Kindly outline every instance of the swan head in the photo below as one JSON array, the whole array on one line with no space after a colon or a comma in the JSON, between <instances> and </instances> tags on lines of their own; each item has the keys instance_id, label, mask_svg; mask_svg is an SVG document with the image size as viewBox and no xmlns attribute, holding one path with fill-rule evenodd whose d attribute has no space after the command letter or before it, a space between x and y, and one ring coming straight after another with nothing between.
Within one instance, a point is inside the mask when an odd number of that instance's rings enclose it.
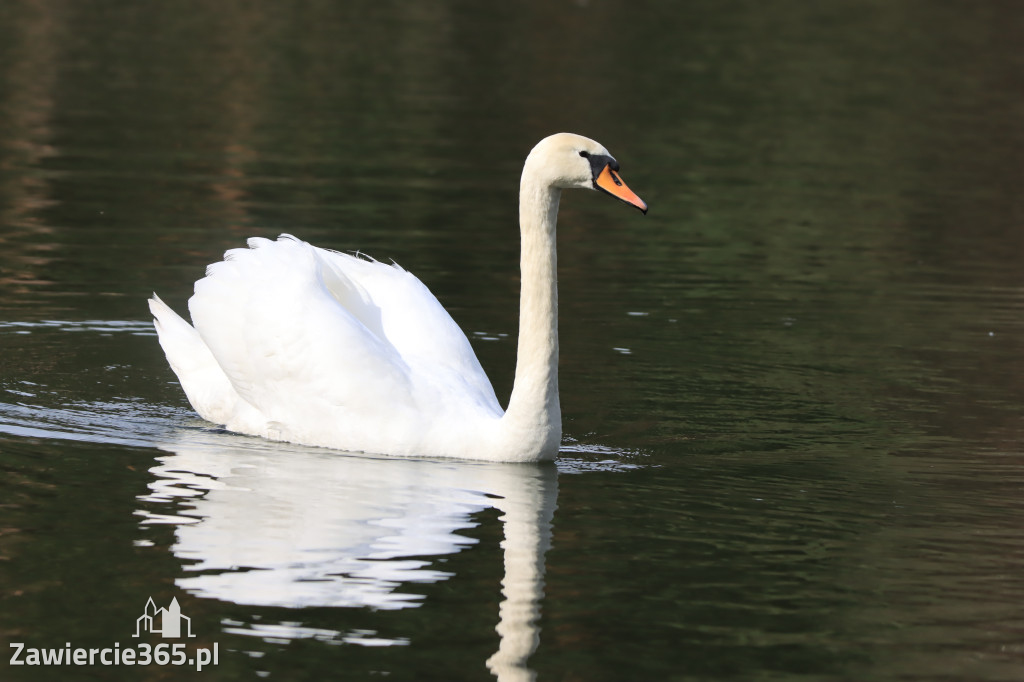
<instances>
[{"instance_id":1,"label":"swan head","mask_svg":"<svg viewBox=\"0 0 1024 682\"><path fill-rule=\"evenodd\" d=\"M524 169L524 178L528 174L535 175L550 186L562 189L581 188L601 191L632 205L646 214L648 205L627 187L620 177L618 161L599 143L586 137L569 133L558 133L541 140L528 155Z\"/></svg>"}]
</instances>

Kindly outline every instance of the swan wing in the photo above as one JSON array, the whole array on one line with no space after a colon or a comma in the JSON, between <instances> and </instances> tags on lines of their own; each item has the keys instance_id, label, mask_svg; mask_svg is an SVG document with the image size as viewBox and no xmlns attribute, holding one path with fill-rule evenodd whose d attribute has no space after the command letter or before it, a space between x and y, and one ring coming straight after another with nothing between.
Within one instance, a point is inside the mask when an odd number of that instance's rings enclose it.
<instances>
[{"instance_id":1,"label":"swan wing","mask_svg":"<svg viewBox=\"0 0 1024 682\"><path fill-rule=\"evenodd\" d=\"M252 423L251 415L240 414L241 423L228 423L228 428L280 439L372 451L381 451L380 434L386 432L393 441L406 439L408 448L445 407L463 411L470 406L501 414L492 390L464 335L425 287L413 276L397 268L319 249L287 235L277 240L251 239L248 248L228 250L223 261L209 266L206 277L198 281L189 305L196 331L238 395L261 416L262 424ZM387 449L397 449L395 442L387 442Z\"/></svg>"},{"instance_id":2,"label":"swan wing","mask_svg":"<svg viewBox=\"0 0 1024 682\"><path fill-rule=\"evenodd\" d=\"M389 265L373 260L321 249L315 249L323 265L323 278L327 287L333 291L336 277L341 280L340 293L335 296L345 307L362 316L362 321L390 344L405 362L423 372L457 379L462 388L473 401L498 414L502 413L492 386L464 333L437 299L419 279L396 264ZM365 298L358 302L346 297L346 292L359 291ZM345 287L345 281L355 285Z\"/></svg>"}]
</instances>

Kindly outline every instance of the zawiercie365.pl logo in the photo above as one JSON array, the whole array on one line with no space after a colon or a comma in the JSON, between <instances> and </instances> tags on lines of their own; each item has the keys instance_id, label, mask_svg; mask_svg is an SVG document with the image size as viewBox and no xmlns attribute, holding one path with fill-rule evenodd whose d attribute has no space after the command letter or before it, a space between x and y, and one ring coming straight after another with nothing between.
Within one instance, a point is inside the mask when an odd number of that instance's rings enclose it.
<instances>
[{"instance_id":1,"label":"zawiercie365.pl logo","mask_svg":"<svg viewBox=\"0 0 1024 682\"><path fill-rule=\"evenodd\" d=\"M144 641L134 645L126 644L123 648L119 641L109 648L75 648L69 642L62 648L27 648L25 643L10 643L14 651L9 665L49 666L144 666L155 665L194 666L198 672L205 666L219 664L219 643L214 643L212 648L194 647L190 649L182 642L162 642L154 646ZM145 633L158 634L165 639L185 639L195 637L190 618L182 614L176 598L165 608L157 608L151 596L146 604L142 615L137 618L133 638L139 638Z\"/></svg>"}]
</instances>

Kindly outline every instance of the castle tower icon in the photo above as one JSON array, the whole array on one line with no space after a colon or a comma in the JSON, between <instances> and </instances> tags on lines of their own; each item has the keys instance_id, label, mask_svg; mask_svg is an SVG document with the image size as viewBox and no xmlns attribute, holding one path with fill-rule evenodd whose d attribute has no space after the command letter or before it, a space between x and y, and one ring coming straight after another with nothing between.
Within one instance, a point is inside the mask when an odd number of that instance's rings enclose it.
<instances>
[{"instance_id":1,"label":"castle tower icon","mask_svg":"<svg viewBox=\"0 0 1024 682\"><path fill-rule=\"evenodd\" d=\"M180 606L175 597L167 608L157 608L151 596L145 606L143 615L137 619L136 631L133 637L139 637L141 632L160 634L165 638L178 638L182 636L182 620L185 624L186 637L195 637L191 630L191 619L181 614Z\"/></svg>"}]
</instances>

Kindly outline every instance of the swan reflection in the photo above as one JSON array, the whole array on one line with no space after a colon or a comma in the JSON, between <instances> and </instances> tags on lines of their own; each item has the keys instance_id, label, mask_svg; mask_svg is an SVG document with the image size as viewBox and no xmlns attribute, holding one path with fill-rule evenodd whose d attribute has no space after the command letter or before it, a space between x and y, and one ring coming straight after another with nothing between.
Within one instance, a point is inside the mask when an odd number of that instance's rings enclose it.
<instances>
[{"instance_id":1,"label":"swan reflection","mask_svg":"<svg viewBox=\"0 0 1024 682\"><path fill-rule=\"evenodd\" d=\"M499 649L486 663L500 680L533 679L525 664L540 642L537 622L543 586L544 556L549 546L557 492L557 473L554 466L502 464L482 462L408 460L344 455L316 449L270 444L203 430L178 433L178 440L160 447L173 453L159 458L145 503L175 501L168 515L154 512L165 504L149 504L138 512L149 523L175 523L174 552L190 574L176 583L194 595L246 605L292 607L366 607L395 610L419 606L424 597L410 590L411 584L440 582L454 575L437 567L436 557L456 553L478 541L459 532L476 525L472 515L491 507L502 512L504 572L498 618ZM276 635L255 625L245 634ZM361 635L349 633L342 638L347 642ZM311 636L299 627L296 636Z\"/></svg>"}]
</instances>

